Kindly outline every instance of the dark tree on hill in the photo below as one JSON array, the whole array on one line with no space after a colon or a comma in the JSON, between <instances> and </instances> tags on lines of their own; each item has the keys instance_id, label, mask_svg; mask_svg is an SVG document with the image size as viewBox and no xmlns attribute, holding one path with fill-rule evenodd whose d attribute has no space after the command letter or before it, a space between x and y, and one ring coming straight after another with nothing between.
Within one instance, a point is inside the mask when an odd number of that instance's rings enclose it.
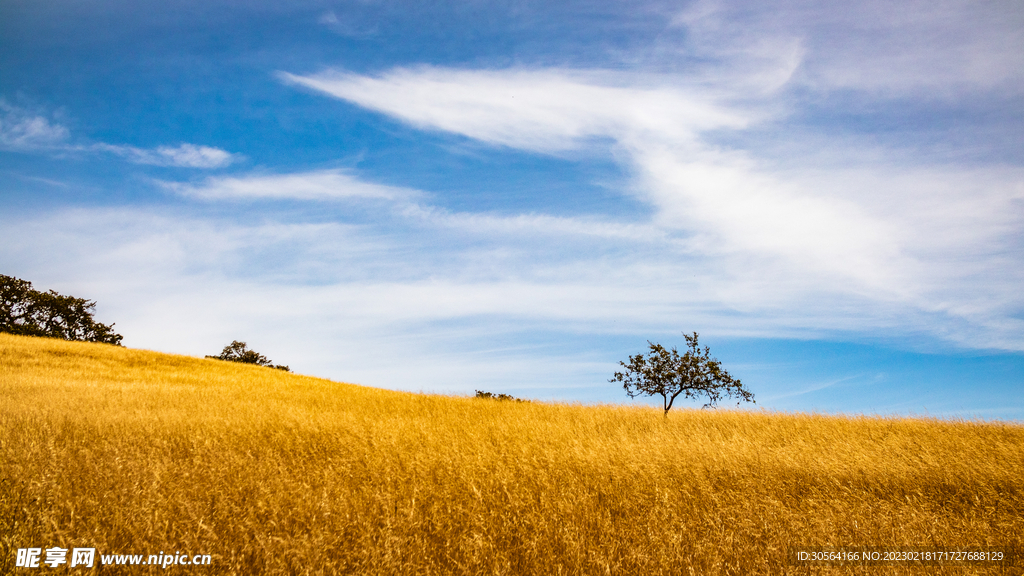
<instances>
[{"instance_id":1,"label":"dark tree on hill","mask_svg":"<svg viewBox=\"0 0 1024 576\"><path fill-rule=\"evenodd\" d=\"M289 366L279 365L275 365L265 356L253 350L248 349L247 344L237 340L224 347L221 354L217 356L205 356L209 358L256 365L275 368L286 371L290 371Z\"/></svg>"},{"instance_id":2,"label":"dark tree on hill","mask_svg":"<svg viewBox=\"0 0 1024 576\"><path fill-rule=\"evenodd\" d=\"M96 303L85 299L61 295L55 291L41 292L33 289L31 282L0 274L0 332L22 335L60 338L66 340L96 342L120 345L123 337L113 331L114 324L106 325L94 321L93 314Z\"/></svg>"},{"instance_id":3,"label":"dark tree on hill","mask_svg":"<svg viewBox=\"0 0 1024 576\"><path fill-rule=\"evenodd\" d=\"M666 416L678 395L683 394L688 398L708 397L704 407L713 406L724 397L734 397L744 401L753 402L753 394L743 388L740 380L732 378L717 359L711 358L709 348L701 349L698 343L698 335L695 331L692 336L684 334L687 344L687 351L681 356L675 347L670 350L649 341L650 351L648 355L638 354L629 358L629 363L620 362L626 372L616 372L610 382L621 382L630 398L640 395L652 396L659 395L663 398L663 409Z\"/></svg>"}]
</instances>

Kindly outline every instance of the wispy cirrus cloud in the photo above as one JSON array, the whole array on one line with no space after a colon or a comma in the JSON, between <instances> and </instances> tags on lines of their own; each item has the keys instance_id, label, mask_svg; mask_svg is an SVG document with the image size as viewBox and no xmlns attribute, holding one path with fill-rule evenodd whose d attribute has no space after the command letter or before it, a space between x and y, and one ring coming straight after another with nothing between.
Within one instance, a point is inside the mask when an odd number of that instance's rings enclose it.
<instances>
[{"instance_id":1,"label":"wispy cirrus cloud","mask_svg":"<svg viewBox=\"0 0 1024 576\"><path fill-rule=\"evenodd\" d=\"M386 211L393 217L399 217L410 224L442 228L487 236L532 234L546 236L567 236L628 239L639 241L668 240L659 228L646 224L627 223L592 217L562 217L545 214L526 214L504 215L453 211L430 204L431 195L423 191L368 182L345 170L329 169L279 174L252 173L233 176L210 177L195 183L159 181L163 188L181 196L206 201L233 201L280 200L330 202L369 200L382 201Z\"/></svg>"},{"instance_id":2,"label":"wispy cirrus cloud","mask_svg":"<svg viewBox=\"0 0 1024 576\"><path fill-rule=\"evenodd\" d=\"M633 191L657 210L649 226L668 238L686 239L687 255L663 253L666 262L683 258L722 296L707 300L753 312L775 306L780 317L804 317L795 307L813 308L808 298L823 302L857 301L862 310L914 309L932 327L922 329L964 343L988 330L987 345L1020 349L1022 297L1011 286L1024 280L1020 255L1024 171L1013 167L916 164L895 158L863 163L863 150L842 151L842 140L830 141L835 157L849 156L826 167L793 159L783 163L759 148L725 147L715 137L723 131L740 132L785 116L781 84L768 82L758 98L752 98L729 74L723 84L661 75L628 78L613 72L550 69L464 70L425 67L395 69L372 77L330 70L312 75L281 74L282 79L369 108L420 128L453 133L495 145L547 154L609 146L634 176ZM755 297L741 286L757 286L761 293Z\"/></svg>"},{"instance_id":3,"label":"wispy cirrus cloud","mask_svg":"<svg viewBox=\"0 0 1024 576\"><path fill-rule=\"evenodd\" d=\"M86 153L107 153L116 155L137 164L207 169L224 167L241 160L243 156L213 147L184 143L177 146L161 146L154 148L141 148L132 146L103 143L82 144L71 142L71 132L64 126L42 115L34 114L23 108L12 105L0 98L0 148L28 152L39 152L52 151Z\"/></svg>"},{"instance_id":4,"label":"wispy cirrus cloud","mask_svg":"<svg viewBox=\"0 0 1024 576\"><path fill-rule=\"evenodd\" d=\"M990 212L1002 205L996 194L991 207L963 205L957 217L976 226L944 231L953 208L934 209L917 215L921 221L913 231L889 230L889 236L858 238L857 231L833 236L848 245L802 246L801 229L788 238L773 230L746 231L748 240L764 233L775 245L721 244L722 232L703 234L678 222L695 216L661 213L649 222L622 222L592 217L558 217L542 214L503 215L452 211L430 205L429 195L362 182L355 175L323 171L271 176L257 175L211 178L200 184L165 184L171 191L208 202L298 200L320 203L322 210L333 210L359 230L340 244L328 227L314 226L288 251L297 255L275 273L290 274L287 270L316 270L317 282L339 282L337 290L352 291L346 274L373 280L369 293L395 295L390 304L363 302L358 307L383 317L402 309L402 302L416 302L409 314L425 305L431 322L490 315L553 326L585 324L600 331L612 326L624 331L663 330L681 316L701 319L721 333L766 336L773 335L808 336L839 332L921 335L971 347L1021 349L1020 297L1014 287L1024 279L1019 267L1001 266L1012 253L1013 214L1006 214L1001 225ZM969 184L977 197L1012 174L994 178L991 174L900 174L900 178L851 172L842 176L852 189L881 189L878 198L902 188L935 198L963 191ZM354 244L368 248L375 258L338 261L334 247ZM769 221L778 217L778 206L739 202L739 209L752 210ZM374 199L370 212L331 209L330 204ZM882 212L905 209L905 198L874 209ZM246 250L267 251L260 234L247 234L255 243ZM844 251L867 261L825 260ZM870 219L873 215L862 205L853 204ZM803 216L821 216L804 207ZM831 225L827 222L810 222L809 227ZM505 299L514 297L519 306L510 306ZM700 181L685 171L686 180ZM449 307L461 301L459 312Z\"/></svg>"},{"instance_id":5,"label":"wispy cirrus cloud","mask_svg":"<svg viewBox=\"0 0 1024 576\"><path fill-rule=\"evenodd\" d=\"M619 74L605 71L516 69L496 71L447 69L432 67L400 68L374 77L329 70L319 74L302 76L284 72L278 74L283 81L307 87L394 116L418 127L453 132L493 144L546 152L555 152L574 149L594 139L613 137L622 140L637 139L671 133L675 140L682 140L704 130L742 127L750 123L753 113L719 105L706 96L686 87L665 85L665 79ZM416 92L423 98L409 98Z\"/></svg>"},{"instance_id":6,"label":"wispy cirrus cloud","mask_svg":"<svg viewBox=\"0 0 1024 576\"><path fill-rule=\"evenodd\" d=\"M121 145L99 144L84 147L84 149L107 152L120 156L134 163L147 165L210 169L224 167L240 160L241 156L214 147L194 145L185 143L175 147L165 146L149 149Z\"/></svg>"},{"instance_id":7,"label":"wispy cirrus cloud","mask_svg":"<svg viewBox=\"0 0 1024 576\"><path fill-rule=\"evenodd\" d=\"M806 0L784 0L769 7L755 2L724 2L720 0L699 0L674 15L671 26L685 30L686 36L669 53L695 55L757 76L751 67L792 55L800 55L793 77L797 84L817 90L854 90L885 97L950 98L993 90L1020 94L1024 84L1024 21L1024 14L1014 2L998 1L979 4L968 0L913 1L894 3L877 0L827 4Z\"/></svg>"},{"instance_id":8,"label":"wispy cirrus cloud","mask_svg":"<svg viewBox=\"0 0 1024 576\"><path fill-rule=\"evenodd\" d=\"M105 304L104 314L126 319L134 344L201 354L201 349L179 348L194 333L210 337L235 330L329 331L356 350L365 337L400 339L413 332L423 355L428 350L459 350L461 339L502 330L584 331L593 334L675 334L682 318L715 334L791 336L864 329L884 324L903 333L928 325L924 313L862 299L826 299L796 281L783 291L778 278L736 275L740 267L703 258L669 242L595 235L583 227L541 228L513 216L499 234L485 226L469 228L460 219L398 222L385 230L362 223L243 223L160 210L95 208L63 211L23 221L4 219L3 247L10 269L40 282L59 282L62 274L77 278L82 291ZM60 263L62 272L54 275L54 263ZM493 216L487 224L503 224ZM790 299L804 299L798 308Z\"/></svg>"},{"instance_id":9,"label":"wispy cirrus cloud","mask_svg":"<svg viewBox=\"0 0 1024 576\"><path fill-rule=\"evenodd\" d=\"M336 169L284 174L264 175L249 175L234 177L214 177L197 184L163 183L165 187L181 195L206 200L284 199L303 200L324 200L350 198L396 200L409 199L422 194L417 191L402 188L369 183L355 178L344 171Z\"/></svg>"}]
</instances>

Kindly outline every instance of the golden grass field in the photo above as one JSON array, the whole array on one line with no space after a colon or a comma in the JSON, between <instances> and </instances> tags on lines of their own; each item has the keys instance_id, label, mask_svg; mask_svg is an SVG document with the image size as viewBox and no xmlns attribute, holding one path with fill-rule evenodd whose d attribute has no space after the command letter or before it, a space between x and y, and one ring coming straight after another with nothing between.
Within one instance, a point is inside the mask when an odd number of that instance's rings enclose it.
<instances>
[{"instance_id":1,"label":"golden grass field","mask_svg":"<svg viewBox=\"0 0 1024 576\"><path fill-rule=\"evenodd\" d=\"M18 547L96 547L98 554L180 552L212 554L212 565L203 567L67 569L67 573L338 574L977 574L1021 574L1022 567L824 567L787 566L786 553L790 546L1004 546L1024 550L1024 427L1018 424L678 409L664 418L658 408L508 402L388 391L306 377L266 368L102 345L0 335L0 572L23 574L62 573L63 569L13 567Z\"/></svg>"}]
</instances>

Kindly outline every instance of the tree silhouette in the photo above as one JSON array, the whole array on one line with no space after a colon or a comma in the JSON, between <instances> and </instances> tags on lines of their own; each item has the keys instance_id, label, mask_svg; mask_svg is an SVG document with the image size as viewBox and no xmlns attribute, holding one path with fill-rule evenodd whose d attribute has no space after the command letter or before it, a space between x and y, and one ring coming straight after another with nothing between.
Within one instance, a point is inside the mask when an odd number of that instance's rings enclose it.
<instances>
[{"instance_id":1,"label":"tree silhouette","mask_svg":"<svg viewBox=\"0 0 1024 576\"><path fill-rule=\"evenodd\" d=\"M96 342L120 345L123 337L113 331L114 324L108 325L96 322L93 318L96 303L85 299L62 295L55 291L41 292L33 289L31 282L0 274L0 332L22 335L59 338L66 340Z\"/></svg>"},{"instance_id":2,"label":"tree silhouette","mask_svg":"<svg viewBox=\"0 0 1024 576\"><path fill-rule=\"evenodd\" d=\"M678 396L682 394L687 398L707 397L708 401L703 407L713 406L724 397L735 397L741 400L753 402L753 394L743 388L740 380L732 378L717 359L711 358L709 348L701 349L698 343L698 335L695 331L692 336L684 334L687 344L687 351L681 356L676 348L669 350L659 344L648 342L650 349L649 355L640 354L629 357L629 363L623 362L618 363L625 368L625 372L616 372L610 382L621 382L630 398L642 395L652 396L659 395L663 398L663 409L666 416Z\"/></svg>"},{"instance_id":3,"label":"tree silhouette","mask_svg":"<svg viewBox=\"0 0 1024 576\"><path fill-rule=\"evenodd\" d=\"M274 365L272 361L265 356L253 350L248 349L247 343L235 340L230 344L224 347L221 354L217 356L205 356L208 358L256 365L275 368L286 371L290 371L289 366L279 365Z\"/></svg>"}]
</instances>

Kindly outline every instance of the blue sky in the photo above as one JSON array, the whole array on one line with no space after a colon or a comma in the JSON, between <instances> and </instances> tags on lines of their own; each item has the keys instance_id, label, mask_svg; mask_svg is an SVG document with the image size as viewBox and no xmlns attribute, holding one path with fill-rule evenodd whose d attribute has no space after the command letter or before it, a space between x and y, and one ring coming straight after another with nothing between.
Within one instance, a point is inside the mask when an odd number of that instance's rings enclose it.
<instances>
[{"instance_id":1,"label":"blue sky","mask_svg":"<svg viewBox=\"0 0 1024 576\"><path fill-rule=\"evenodd\" d=\"M128 346L195 355L213 354L235 338L299 372L395 389L459 394L481 389L549 400L626 403L624 392L608 381L620 360L645 349L647 340L683 346L682 333L694 331L769 410L1024 420L1024 11L1017 2L595 2L164 2L7 0L0 10L0 272L98 302L97 319L116 323Z\"/></svg>"}]
</instances>

